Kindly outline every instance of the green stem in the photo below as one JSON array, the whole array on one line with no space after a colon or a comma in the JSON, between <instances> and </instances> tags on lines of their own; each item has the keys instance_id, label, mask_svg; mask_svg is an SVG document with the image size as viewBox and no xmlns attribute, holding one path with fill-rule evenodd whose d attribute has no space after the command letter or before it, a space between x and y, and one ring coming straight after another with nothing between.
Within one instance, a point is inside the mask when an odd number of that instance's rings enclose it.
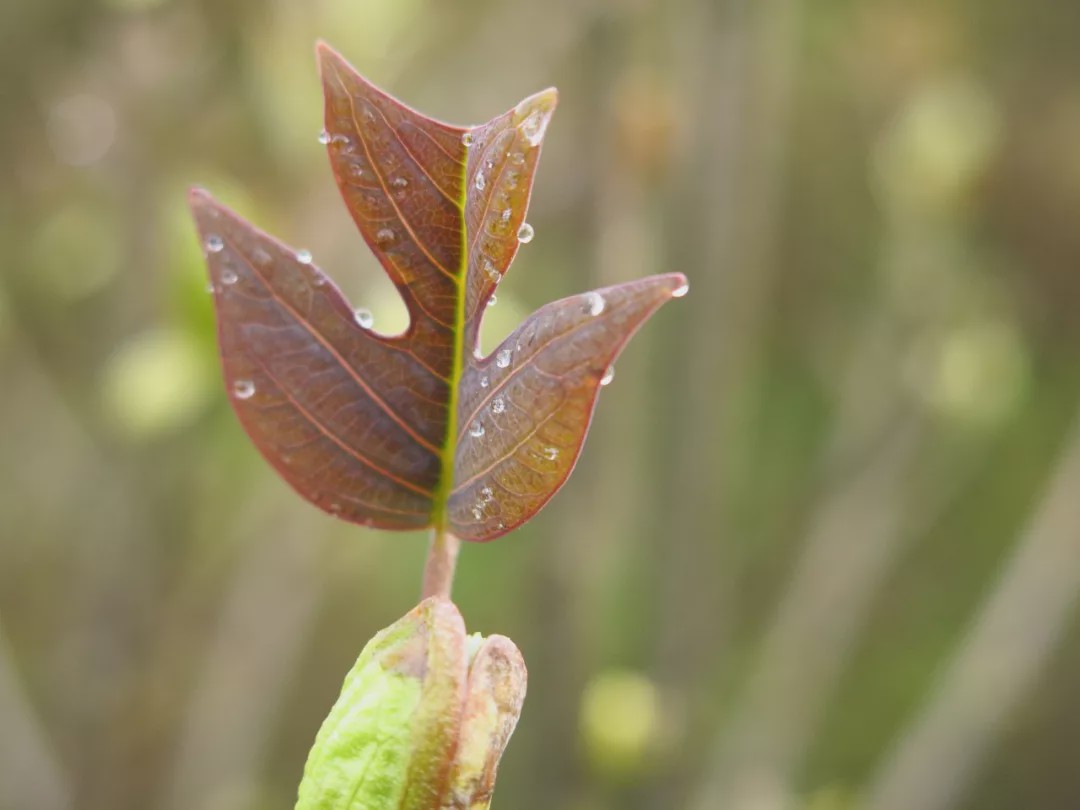
<instances>
[{"instance_id":1,"label":"green stem","mask_svg":"<svg viewBox=\"0 0 1080 810\"><path fill-rule=\"evenodd\" d=\"M422 600L435 595L446 599L450 598L455 569L461 541L447 530L436 527L432 531L432 538L424 570Z\"/></svg>"}]
</instances>

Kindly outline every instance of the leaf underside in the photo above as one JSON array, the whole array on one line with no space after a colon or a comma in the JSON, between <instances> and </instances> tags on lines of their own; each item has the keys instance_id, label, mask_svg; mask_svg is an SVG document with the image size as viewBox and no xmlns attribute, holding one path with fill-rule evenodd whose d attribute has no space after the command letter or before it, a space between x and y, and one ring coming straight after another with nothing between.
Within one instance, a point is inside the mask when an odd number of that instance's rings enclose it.
<instances>
[{"instance_id":1,"label":"leaf underside","mask_svg":"<svg viewBox=\"0 0 1080 810\"><path fill-rule=\"evenodd\" d=\"M405 302L411 323L402 335L376 334L310 258L273 239L196 188L189 199L206 252L214 295L223 368L236 414L261 453L304 498L345 520L386 529L439 528L471 541L488 541L518 526L536 513L563 484L577 461L603 377L633 332L663 303L686 290L682 274L657 275L553 302L534 313L487 358L477 354L483 312L516 252L543 138L558 97L553 89L538 93L487 124L471 128L451 126L425 117L372 86L330 48L320 43L318 52L325 97L325 138L333 172L350 215Z\"/></svg>"}]
</instances>

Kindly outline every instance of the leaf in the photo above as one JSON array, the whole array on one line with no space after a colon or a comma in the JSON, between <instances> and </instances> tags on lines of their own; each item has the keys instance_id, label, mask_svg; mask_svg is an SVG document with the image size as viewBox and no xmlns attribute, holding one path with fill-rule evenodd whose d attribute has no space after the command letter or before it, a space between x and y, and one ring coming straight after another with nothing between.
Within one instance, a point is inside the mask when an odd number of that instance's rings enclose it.
<instances>
[{"instance_id":1,"label":"leaf","mask_svg":"<svg viewBox=\"0 0 1080 810\"><path fill-rule=\"evenodd\" d=\"M303 497L345 520L386 529L437 527L474 542L494 539L532 517L565 482L580 453L603 377L633 332L663 303L686 292L686 277L676 273L650 277L556 301L535 312L488 358L478 355L478 336L485 307L530 229L523 223L541 146L558 97L553 89L536 94L487 124L470 129L447 125L421 115L372 86L330 48L320 43L318 51L325 96L325 137L333 172L352 219L404 299L411 321L403 335L383 336L372 330L367 312L355 313L339 290L303 251L299 253L263 233L196 188L190 202L207 255L215 300L223 370L239 420L264 456Z\"/></svg>"},{"instance_id":2,"label":"leaf","mask_svg":"<svg viewBox=\"0 0 1080 810\"><path fill-rule=\"evenodd\" d=\"M345 681L340 695L321 727L307 760L295 810L341 810L380 807L420 810L482 810L490 805L498 764L520 715L526 691L527 673L520 652L510 639L502 636L466 636L464 622L457 608L449 600L429 598L373 638L365 647Z\"/></svg>"}]
</instances>

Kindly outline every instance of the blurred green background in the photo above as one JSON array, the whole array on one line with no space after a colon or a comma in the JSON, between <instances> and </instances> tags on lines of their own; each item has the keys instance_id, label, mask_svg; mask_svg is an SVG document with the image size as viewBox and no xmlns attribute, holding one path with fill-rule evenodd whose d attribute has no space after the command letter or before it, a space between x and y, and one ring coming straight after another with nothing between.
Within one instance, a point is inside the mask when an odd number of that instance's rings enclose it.
<instances>
[{"instance_id":1,"label":"blurred green background","mask_svg":"<svg viewBox=\"0 0 1080 810\"><path fill-rule=\"evenodd\" d=\"M256 454L231 413L217 372L210 295L183 193L197 182L322 264L388 331L404 311L347 218L320 145L321 101L312 43L325 37L371 79L424 112L459 123L482 122L549 84L561 90L532 201L536 240L523 249L488 318L489 341L547 300L659 271L681 270L691 278L690 296L663 309L627 349L572 481L529 526L495 543L463 549L455 595L471 630L511 635L530 665L529 701L501 769L496 808L754 810L1080 808L1080 316L1080 4L1058 0L459 0L3 0L0 12L0 802L1 810L286 810L292 806L306 751L362 643L415 603L427 539L344 526L299 500Z\"/></svg>"}]
</instances>

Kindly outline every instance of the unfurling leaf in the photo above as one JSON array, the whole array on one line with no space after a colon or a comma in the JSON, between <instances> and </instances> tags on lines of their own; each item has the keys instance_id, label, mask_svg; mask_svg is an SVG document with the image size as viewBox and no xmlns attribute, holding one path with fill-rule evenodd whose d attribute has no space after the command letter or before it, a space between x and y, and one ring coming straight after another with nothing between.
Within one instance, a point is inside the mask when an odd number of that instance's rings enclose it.
<instances>
[{"instance_id":1,"label":"unfurling leaf","mask_svg":"<svg viewBox=\"0 0 1080 810\"><path fill-rule=\"evenodd\" d=\"M489 123L473 128L452 127L421 115L373 87L329 47L318 46L326 104L324 136L336 180L355 223L405 301L411 324L403 334L391 337L372 332L370 313L354 310L307 254L285 247L196 189L190 198L210 267L224 372L239 419L264 456L304 498L348 521L390 529L440 528L467 540L487 541L509 531L535 514L565 481L577 460L604 376L633 332L664 302L685 292L686 280L680 273L655 276L567 298L541 307L486 358L477 353L482 313L520 245L533 233L524 218L542 142L556 104L554 89L534 95Z\"/></svg>"},{"instance_id":2,"label":"unfurling leaf","mask_svg":"<svg viewBox=\"0 0 1080 810\"><path fill-rule=\"evenodd\" d=\"M466 636L464 623L455 606L445 599L430 597L368 643L345 681L339 698L321 727L306 764L296 810L373 810L380 807L401 810L484 810L490 804L498 762L520 715L526 687L526 668L519 652L509 638Z\"/></svg>"}]
</instances>

